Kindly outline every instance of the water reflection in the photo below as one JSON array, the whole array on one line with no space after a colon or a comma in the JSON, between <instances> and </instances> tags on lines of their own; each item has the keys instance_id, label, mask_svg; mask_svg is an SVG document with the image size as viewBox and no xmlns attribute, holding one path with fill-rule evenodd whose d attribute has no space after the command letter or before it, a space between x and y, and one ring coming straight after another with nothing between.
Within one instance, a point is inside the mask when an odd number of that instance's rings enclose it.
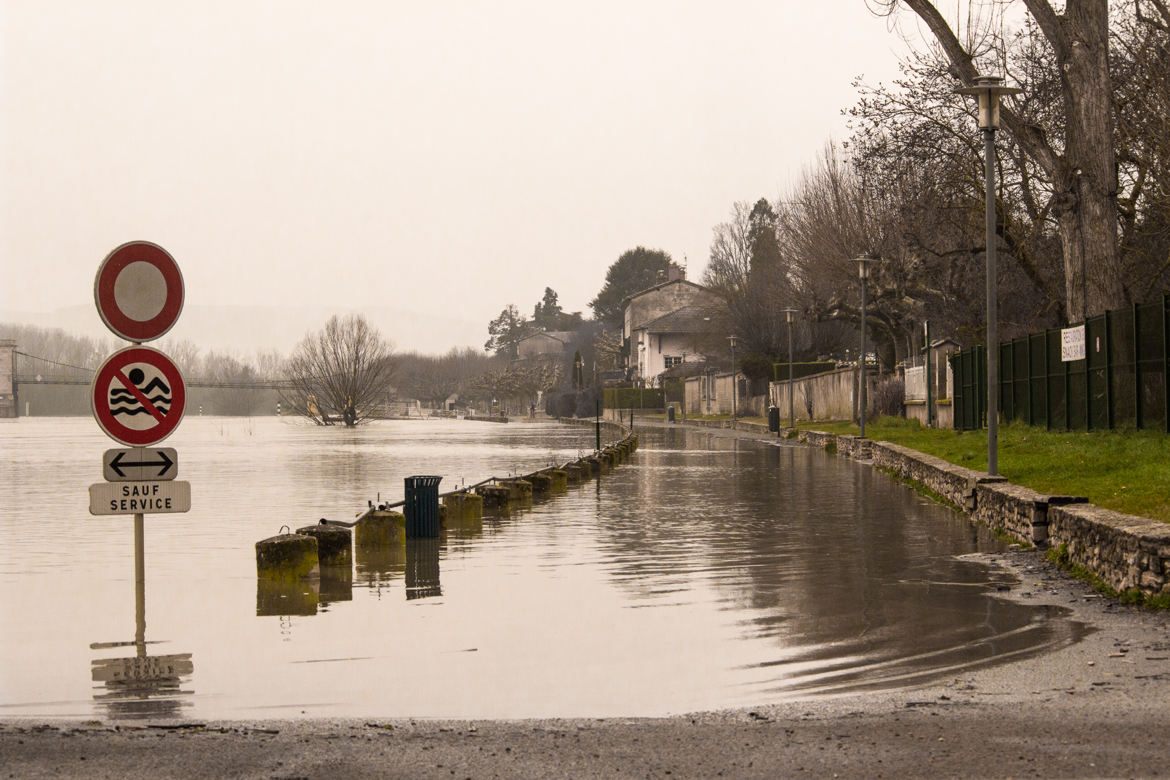
<instances>
[{"instance_id":1,"label":"water reflection","mask_svg":"<svg viewBox=\"0 0 1170 780\"><path fill-rule=\"evenodd\" d=\"M320 565L320 580L319 603L323 611L327 611L329 606L336 602L347 602L352 601L353 575L352 565Z\"/></svg>"},{"instance_id":2,"label":"water reflection","mask_svg":"<svg viewBox=\"0 0 1170 780\"><path fill-rule=\"evenodd\" d=\"M181 688L194 672L192 653L148 655L147 648L148 643L146 639L145 582L140 578L136 585L136 626L135 639L131 642L95 642L90 645L91 651L134 647L136 652L132 657L97 658L91 662L91 680L103 686L94 692L93 699L110 719L180 718L193 692Z\"/></svg>"},{"instance_id":3,"label":"water reflection","mask_svg":"<svg viewBox=\"0 0 1170 780\"><path fill-rule=\"evenodd\" d=\"M93 661L91 672L93 682L104 684L104 690L95 693L93 698L110 719L140 719L149 718L170 719L182 717L183 707L190 705L184 697L191 696L192 690L182 690L182 683L193 674L194 667L191 653L148 656L144 653L135 657L99 659Z\"/></svg>"},{"instance_id":4,"label":"water reflection","mask_svg":"<svg viewBox=\"0 0 1170 780\"><path fill-rule=\"evenodd\" d=\"M439 559L440 553L440 539L407 539L405 543L406 555L405 588L407 600L411 600L441 596Z\"/></svg>"},{"instance_id":5,"label":"water reflection","mask_svg":"<svg viewBox=\"0 0 1170 780\"><path fill-rule=\"evenodd\" d=\"M312 578L301 580L292 580L264 577L257 577L256 616L309 616L317 614L318 604L321 599L319 578Z\"/></svg>"},{"instance_id":6,"label":"water reflection","mask_svg":"<svg viewBox=\"0 0 1170 780\"><path fill-rule=\"evenodd\" d=\"M990 597L988 590L1006 578L956 554L994 548L997 543L986 531L904 489L869 467L782 445L741 459L737 440L668 430L662 447L640 449L637 469L611 478L611 493L599 498L599 514L607 519L600 530L614 581L648 606L688 606L707 585L717 590L720 608L743 616L737 621L744 639L768 641L774 648L770 658L750 665L764 671L767 690L786 693L833 693L915 683L962 669L1037 653L1081 639L1082 625L1056 619L1065 612L1039 609Z\"/></svg>"},{"instance_id":7,"label":"water reflection","mask_svg":"<svg viewBox=\"0 0 1170 780\"><path fill-rule=\"evenodd\" d=\"M404 545L371 546L357 545L354 550L356 572L358 585L376 591L380 594L382 589L389 587L392 582L406 574L406 553Z\"/></svg>"}]
</instances>

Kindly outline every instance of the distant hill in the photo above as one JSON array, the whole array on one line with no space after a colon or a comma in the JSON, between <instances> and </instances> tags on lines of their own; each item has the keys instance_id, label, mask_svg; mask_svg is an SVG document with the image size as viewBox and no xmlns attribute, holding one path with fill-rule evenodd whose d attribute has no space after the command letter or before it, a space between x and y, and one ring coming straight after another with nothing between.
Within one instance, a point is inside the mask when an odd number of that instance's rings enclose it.
<instances>
[{"instance_id":1,"label":"distant hill","mask_svg":"<svg viewBox=\"0 0 1170 780\"><path fill-rule=\"evenodd\" d=\"M361 313L391 341L398 352L416 351L425 354L443 354L453 347L481 349L486 338L486 323L475 323L453 317L423 314L390 306L344 310L326 307L282 306L197 306L187 305L175 326L163 340L189 340L204 351L213 350L244 355L275 349L287 355L308 332L320 329L333 314ZM33 325L45 328L60 328L73 335L100 340L116 340L101 322L93 305L77 305L46 313L0 310L0 322Z\"/></svg>"}]
</instances>

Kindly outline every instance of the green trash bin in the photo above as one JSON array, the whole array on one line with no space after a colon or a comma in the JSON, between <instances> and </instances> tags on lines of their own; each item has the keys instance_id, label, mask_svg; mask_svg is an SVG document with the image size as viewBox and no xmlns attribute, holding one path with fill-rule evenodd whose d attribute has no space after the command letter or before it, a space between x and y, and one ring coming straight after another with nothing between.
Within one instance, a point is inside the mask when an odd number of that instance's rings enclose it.
<instances>
[{"instance_id":1,"label":"green trash bin","mask_svg":"<svg viewBox=\"0 0 1170 780\"><path fill-rule=\"evenodd\" d=\"M440 534L440 527L438 493L438 486L442 478L441 476L412 476L405 479L405 500L404 509L406 538L438 538Z\"/></svg>"}]
</instances>

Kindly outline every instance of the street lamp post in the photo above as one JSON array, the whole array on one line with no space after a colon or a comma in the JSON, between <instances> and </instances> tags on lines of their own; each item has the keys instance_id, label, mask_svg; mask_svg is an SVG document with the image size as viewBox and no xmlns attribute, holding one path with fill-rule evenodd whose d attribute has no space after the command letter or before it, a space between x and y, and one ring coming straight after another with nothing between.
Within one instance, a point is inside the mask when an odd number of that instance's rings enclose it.
<instances>
[{"instance_id":1,"label":"street lamp post","mask_svg":"<svg viewBox=\"0 0 1170 780\"><path fill-rule=\"evenodd\" d=\"M1021 89L1003 86L1004 79L996 76L981 75L976 77L974 86L956 90L957 94L974 95L978 98L978 124L984 135L986 248L987 358L987 416L988 438L988 475L997 475L999 357L997 319L996 216L995 199L995 133L1000 123L1000 100L1002 96L1020 94Z\"/></svg>"},{"instance_id":2,"label":"street lamp post","mask_svg":"<svg viewBox=\"0 0 1170 780\"><path fill-rule=\"evenodd\" d=\"M737 406L736 402L737 390L737 386L735 360L735 349L737 338L734 334L728 337L730 347L731 363L732 398L733 404L733 412L732 417L733 423L737 416Z\"/></svg>"},{"instance_id":3,"label":"street lamp post","mask_svg":"<svg viewBox=\"0 0 1170 780\"><path fill-rule=\"evenodd\" d=\"M640 408L644 409L644 395L646 368L645 356L646 344L640 340L638 344L639 354L639 358Z\"/></svg>"},{"instance_id":4,"label":"street lamp post","mask_svg":"<svg viewBox=\"0 0 1170 780\"><path fill-rule=\"evenodd\" d=\"M793 373L793 353L792 342L793 316L796 310L791 308L787 308L783 310L788 328L788 387L790 428L794 428L794 396Z\"/></svg>"},{"instance_id":5,"label":"street lamp post","mask_svg":"<svg viewBox=\"0 0 1170 780\"><path fill-rule=\"evenodd\" d=\"M866 429L867 386L866 375L866 303L867 283L870 271L869 264L877 261L877 257L867 254L857 258L861 288L861 347L859 359L860 363L860 381L859 400L860 410L859 419L860 437L865 439Z\"/></svg>"}]
</instances>

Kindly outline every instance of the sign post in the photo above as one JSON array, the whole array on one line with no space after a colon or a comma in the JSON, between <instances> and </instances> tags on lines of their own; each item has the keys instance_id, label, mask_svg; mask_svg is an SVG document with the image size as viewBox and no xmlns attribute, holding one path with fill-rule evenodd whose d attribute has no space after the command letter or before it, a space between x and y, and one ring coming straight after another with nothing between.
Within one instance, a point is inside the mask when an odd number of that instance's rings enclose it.
<instances>
[{"instance_id":1,"label":"sign post","mask_svg":"<svg viewBox=\"0 0 1170 780\"><path fill-rule=\"evenodd\" d=\"M100 428L115 441L135 449L107 451L103 458L103 474L107 481L90 486L90 512L94 515L134 514L134 527L137 640L140 655L144 654L145 610L144 513L188 512L190 508L190 483L177 481L177 452L171 448L144 449L167 438L177 428L186 407L186 388L180 371L164 353L140 345L163 336L176 323L184 302L184 281L175 259L159 245L145 241L132 241L116 247L100 264L94 282L94 300L100 318L115 335L135 344L112 354L96 372L91 388L91 409Z\"/></svg>"}]
</instances>

